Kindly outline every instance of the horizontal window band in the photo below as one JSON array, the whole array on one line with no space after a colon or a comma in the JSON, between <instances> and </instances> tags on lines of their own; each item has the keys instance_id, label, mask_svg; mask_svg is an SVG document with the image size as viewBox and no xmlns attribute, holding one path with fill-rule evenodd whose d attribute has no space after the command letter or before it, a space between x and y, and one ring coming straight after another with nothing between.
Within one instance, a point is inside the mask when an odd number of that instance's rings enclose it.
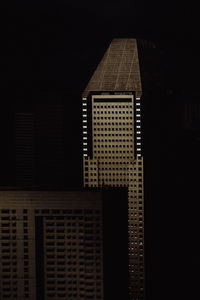
<instances>
[{"instance_id":1,"label":"horizontal window band","mask_svg":"<svg viewBox=\"0 0 200 300\"><path fill-rule=\"evenodd\" d=\"M132 98L104 98L100 99L98 98L94 98L93 101L97 103L106 102L132 102Z\"/></svg>"}]
</instances>

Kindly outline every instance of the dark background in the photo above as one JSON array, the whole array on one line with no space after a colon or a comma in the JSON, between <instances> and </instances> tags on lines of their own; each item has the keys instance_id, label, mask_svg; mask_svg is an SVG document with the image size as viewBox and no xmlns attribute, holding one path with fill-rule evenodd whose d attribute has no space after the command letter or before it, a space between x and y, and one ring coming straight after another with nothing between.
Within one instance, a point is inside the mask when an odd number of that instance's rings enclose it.
<instances>
[{"instance_id":1,"label":"dark background","mask_svg":"<svg viewBox=\"0 0 200 300\"><path fill-rule=\"evenodd\" d=\"M146 234L146 267L147 299L200 299L199 282L200 256L199 237L199 148L200 140L199 121L187 127L184 120L185 103L199 103L199 79L198 72L200 64L199 55L199 12L194 2L153 1L146 3L142 1L60 1L29 0L24 2L20 1L8 1L1 3L0 17L2 22L1 29L1 98L0 127L1 141L1 176L3 184L13 184L14 169L13 156L14 124L12 120L15 105L29 105L38 101L59 101L63 103L66 116L65 123L66 140L65 155L67 189L79 188L81 184L81 94L101 58L114 37L129 37L150 40L155 44L156 50L148 58L147 51L143 53L147 60L147 72L145 76L143 109L144 113L144 144L146 176L145 180Z\"/></svg>"}]
</instances>

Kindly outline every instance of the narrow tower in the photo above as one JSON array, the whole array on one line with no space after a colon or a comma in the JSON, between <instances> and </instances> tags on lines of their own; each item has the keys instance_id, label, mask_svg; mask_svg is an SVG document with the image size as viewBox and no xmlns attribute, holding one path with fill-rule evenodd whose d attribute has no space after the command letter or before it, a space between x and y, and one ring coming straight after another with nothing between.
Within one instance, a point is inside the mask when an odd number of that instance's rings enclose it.
<instances>
[{"instance_id":1,"label":"narrow tower","mask_svg":"<svg viewBox=\"0 0 200 300\"><path fill-rule=\"evenodd\" d=\"M82 95L83 133L83 155L84 187L119 186L128 186L128 227L129 243L128 247L129 255L129 299L140 300L144 298L144 202L143 173L143 158L141 140L141 100L142 92L137 43L136 39L114 39L102 59Z\"/></svg>"}]
</instances>

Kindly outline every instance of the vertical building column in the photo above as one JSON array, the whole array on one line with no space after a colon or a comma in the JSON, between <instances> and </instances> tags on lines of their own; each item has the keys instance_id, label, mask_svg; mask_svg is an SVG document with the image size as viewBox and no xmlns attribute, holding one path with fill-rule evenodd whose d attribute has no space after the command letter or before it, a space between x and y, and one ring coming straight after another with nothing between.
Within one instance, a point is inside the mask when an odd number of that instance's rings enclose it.
<instances>
[{"instance_id":1,"label":"vertical building column","mask_svg":"<svg viewBox=\"0 0 200 300\"><path fill-rule=\"evenodd\" d=\"M135 136L136 140L136 155L137 157L141 157L142 153L141 142L141 107L140 98L136 98L135 101L135 119L136 129L135 133L136 132Z\"/></svg>"}]
</instances>

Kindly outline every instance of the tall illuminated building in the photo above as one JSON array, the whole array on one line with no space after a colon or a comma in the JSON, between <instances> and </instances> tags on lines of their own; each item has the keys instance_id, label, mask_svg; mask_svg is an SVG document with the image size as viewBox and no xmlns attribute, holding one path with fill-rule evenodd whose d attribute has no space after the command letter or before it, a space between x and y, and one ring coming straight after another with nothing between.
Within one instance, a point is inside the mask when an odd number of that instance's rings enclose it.
<instances>
[{"instance_id":1,"label":"tall illuminated building","mask_svg":"<svg viewBox=\"0 0 200 300\"><path fill-rule=\"evenodd\" d=\"M141 102L142 92L137 42L136 39L113 39L82 95L83 133L83 161L84 187L120 186L124 186L128 187L128 231L129 241L128 245L129 259L129 299L139 300L144 298L144 207L143 166L141 115ZM113 214L115 209L113 206Z\"/></svg>"}]
</instances>

